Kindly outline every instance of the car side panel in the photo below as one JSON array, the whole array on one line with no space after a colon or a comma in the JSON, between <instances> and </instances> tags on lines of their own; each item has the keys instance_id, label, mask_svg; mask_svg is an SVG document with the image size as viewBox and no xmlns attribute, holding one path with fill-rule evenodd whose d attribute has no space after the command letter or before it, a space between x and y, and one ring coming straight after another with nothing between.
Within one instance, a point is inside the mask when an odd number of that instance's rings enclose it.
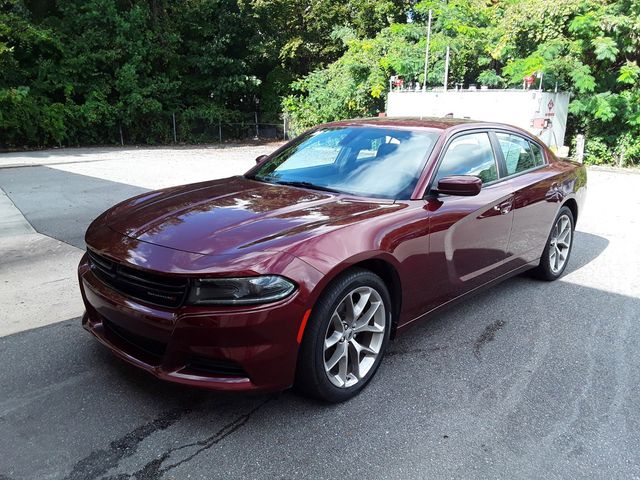
<instances>
[{"instance_id":1,"label":"car side panel","mask_svg":"<svg viewBox=\"0 0 640 480\"><path fill-rule=\"evenodd\" d=\"M384 261L395 270L400 280L402 311L400 322L419 316L432 301L433 291L424 287L432 281L429 257L429 213L423 200L415 201L408 200L399 203L405 208L397 209L392 213L345 226L341 230L340 235L320 235L288 251L325 274L322 280L315 289L319 295L330 282L343 271L357 263L375 259Z\"/></svg>"},{"instance_id":2,"label":"car side panel","mask_svg":"<svg viewBox=\"0 0 640 480\"><path fill-rule=\"evenodd\" d=\"M431 213L429 272L431 280L424 286L429 292L430 303L425 307L429 310L487 282L504 273L506 255L513 216L512 209L513 197L509 186L499 183L483 188L479 195L471 197L442 197L429 199L426 204Z\"/></svg>"},{"instance_id":3,"label":"car side panel","mask_svg":"<svg viewBox=\"0 0 640 480\"><path fill-rule=\"evenodd\" d=\"M553 194L556 182L556 173L549 165L531 172L522 174L505 180L504 182L514 193L514 212L513 225L508 250L508 256L526 263L539 257L544 247L555 213L558 209L557 199Z\"/></svg>"},{"instance_id":4,"label":"car side panel","mask_svg":"<svg viewBox=\"0 0 640 480\"><path fill-rule=\"evenodd\" d=\"M510 192L496 185L475 197L448 197L447 201L405 201L405 207L388 215L345 226L339 235L321 235L288 252L324 273L324 277L315 289L319 295L329 282L346 269L360 262L373 259L383 260L395 269L400 279L402 309L399 325L409 322L438 306L507 272L504 260L512 221L510 212L503 214L494 208L510 199Z\"/></svg>"},{"instance_id":5,"label":"car side panel","mask_svg":"<svg viewBox=\"0 0 640 480\"><path fill-rule=\"evenodd\" d=\"M577 175L579 167L567 162L552 160L549 164L541 168L515 177L506 181L511 184L515 193L513 225L509 247L509 255L514 257L519 263L524 264L539 259L543 251L550 231L561 204L569 198L574 197L577 191L583 186Z\"/></svg>"}]
</instances>

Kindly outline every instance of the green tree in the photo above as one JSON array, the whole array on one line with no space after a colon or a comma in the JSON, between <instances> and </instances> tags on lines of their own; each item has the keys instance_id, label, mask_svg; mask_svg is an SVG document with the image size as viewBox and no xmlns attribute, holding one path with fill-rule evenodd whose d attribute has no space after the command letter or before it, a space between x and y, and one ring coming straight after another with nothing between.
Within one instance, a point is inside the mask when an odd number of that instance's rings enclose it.
<instances>
[{"instance_id":1,"label":"green tree","mask_svg":"<svg viewBox=\"0 0 640 480\"><path fill-rule=\"evenodd\" d=\"M589 0L545 0L536 2L518 2L505 9L505 14L493 31L501 37L493 55L505 64L503 74L509 84L519 85L524 75L543 71L546 88L557 87L573 91L573 99L570 105L570 132L585 132L587 137L587 161L595 163L613 162L620 165L640 163L640 78L640 38L637 33L640 29L640 2L636 0L601 1Z\"/></svg>"},{"instance_id":2,"label":"green tree","mask_svg":"<svg viewBox=\"0 0 640 480\"><path fill-rule=\"evenodd\" d=\"M413 22L403 28L393 25L372 38L360 39L354 35L345 54L335 62L295 83L296 93L286 98L283 106L299 129L320 121L334 120L356 115L371 115L382 109L388 77L402 74L405 79L423 81L424 22L430 9L434 17L428 85L439 85L443 77L443 53L448 45L452 52L449 81L464 84L479 83L492 86L520 86L525 76L542 71L546 89L558 88L572 91L568 135L583 131L587 136L587 161L597 163L640 164L640 35L640 0L497 0L490 2L479 0L422 0L409 9Z\"/></svg>"},{"instance_id":3,"label":"green tree","mask_svg":"<svg viewBox=\"0 0 640 480\"><path fill-rule=\"evenodd\" d=\"M251 64L256 75L263 83L259 93L261 109L270 118L274 118L280 111L281 96L291 93L291 87L299 91L298 79L316 69L322 68L335 61L346 51L345 37L362 38L374 35L392 23L405 21L411 0L240 0L244 28L255 33L251 41Z\"/></svg>"},{"instance_id":4,"label":"green tree","mask_svg":"<svg viewBox=\"0 0 640 480\"><path fill-rule=\"evenodd\" d=\"M300 130L322 121L328 121L357 116L374 115L383 110L390 76L399 74L407 81L417 81L424 84L424 55L426 44L426 29L424 24L417 21L425 19L431 8L434 19L432 27L430 68L427 85L439 85L443 82L446 46L450 47L452 54L449 82L475 83L481 74L488 79L488 74L484 72L489 61L478 61L479 57L486 56L486 38L493 16L493 9L480 0L452 0L448 2L428 0L418 3L411 9L411 15L416 21L404 24L398 23L383 29L373 38L359 38L349 30L342 32L347 51L335 62L326 67L315 71L294 84L295 93L285 98L283 107L296 130Z\"/></svg>"},{"instance_id":5,"label":"green tree","mask_svg":"<svg viewBox=\"0 0 640 480\"><path fill-rule=\"evenodd\" d=\"M396 24L385 29L373 39L364 39L346 38L347 51L340 59L323 69L318 69L292 85L295 93L285 98L283 106L291 120L292 129L299 131L318 123L344 118L374 115L383 110L389 75L394 73L414 77L422 66L420 58L424 55L420 39L421 35L421 28L414 24Z\"/></svg>"},{"instance_id":6,"label":"green tree","mask_svg":"<svg viewBox=\"0 0 640 480\"><path fill-rule=\"evenodd\" d=\"M33 82L61 56L61 42L55 32L45 26L35 25L32 21L30 12L22 2L15 0L5 0L0 3L0 139L8 144L19 145L39 145L54 144L63 141L67 133L64 108L57 98L49 98L46 74L42 81Z\"/></svg>"},{"instance_id":7,"label":"green tree","mask_svg":"<svg viewBox=\"0 0 640 480\"><path fill-rule=\"evenodd\" d=\"M445 48L451 47L450 83L520 86L524 76L544 71L544 87L571 90L569 133L586 132L589 162L640 163L640 0L176 0L0 0L0 146L15 146L119 142L121 128L126 142L146 143L167 142L172 139L171 114L177 114L181 140L206 141L218 120L236 120L259 109L263 119L275 121L283 108L297 130L321 122L356 116L374 115L383 110L389 79L393 74L434 87L442 84ZM434 13L429 78L423 78L426 23L429 10Z\"/></svg>"}]
</instances>

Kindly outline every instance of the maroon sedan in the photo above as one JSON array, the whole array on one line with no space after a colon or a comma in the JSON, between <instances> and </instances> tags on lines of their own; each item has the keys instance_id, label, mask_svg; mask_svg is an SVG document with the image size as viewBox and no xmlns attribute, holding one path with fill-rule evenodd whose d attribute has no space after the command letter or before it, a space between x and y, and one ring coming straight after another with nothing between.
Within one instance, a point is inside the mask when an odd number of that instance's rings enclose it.
<instances>
[{"instance_id":1,"label":"maroon sedan","mask_svg":"<svg viewBox=\"0 0 640 480\"><path fill-rule=\"evenodd\" d=\"M587 173L582 165L556 158L541 142L524 131L504 125L453 120L367 119L320 125L264 157L246 175L166 189L137 196L112 208L93 221L86 234L87 252L79 266L80 285L86 309L82 325L121 358L165 380L222 390L279 390L295 385L301 392L330 401L343 401L360 391L375 374L391 336L480 288L532 268L541 279L554 280L563 274L570 255L575 223L584 203Z\"/></svg>"}]
</instances>

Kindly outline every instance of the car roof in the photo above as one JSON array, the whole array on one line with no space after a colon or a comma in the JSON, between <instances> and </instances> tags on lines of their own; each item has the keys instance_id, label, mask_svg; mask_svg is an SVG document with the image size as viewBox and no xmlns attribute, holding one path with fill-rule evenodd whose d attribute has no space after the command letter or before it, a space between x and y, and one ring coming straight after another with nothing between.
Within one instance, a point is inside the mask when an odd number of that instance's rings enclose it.
<instances>
[{"instance_id":1,"label":"car roof","mask_svg":"<svg viewBox=\"0 0 640 480\"><path fill-rule=\"evenodd\" d=\"M440 130L444 131L458 127L461 129L474 128L502 128L512 130L521 130L510 125L506 124L448 117L371 117L345 120L328 123L317 126L320 127L368 126L388 127L425 128Z\"/></svg>"},{"instance_id":2,"label":"car roof","mask_svg":"<svg viewBox=\"0 0 640 480\"><path fill-rule=\"evenodd\" d=\"M322 124L315 127L313 130L320 128L327 127L366 126L384 127L415 128L422 129L439 130L440 134L446 132L451 134L468 130L479 129L493 129L506 130L534 140L543 146L543 142L534 135L527 131L519 127L503 123L447 117L372 117L370 118L361 118L345 120Z\"/></svg>"}]
</instances>

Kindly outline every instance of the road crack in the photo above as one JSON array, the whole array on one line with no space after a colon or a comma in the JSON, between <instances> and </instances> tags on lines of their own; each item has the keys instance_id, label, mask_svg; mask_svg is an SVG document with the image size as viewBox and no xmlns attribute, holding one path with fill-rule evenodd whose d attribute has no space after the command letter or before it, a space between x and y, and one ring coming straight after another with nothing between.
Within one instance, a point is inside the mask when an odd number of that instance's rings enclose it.
<instances>
[{"instance_id":1,"label":"road crack","mask_svg":"<svg viewBox=\"0 0 640 480\"><path fill-rule=\"evenodd\" d=\"M118 465L122 459L130 457L136 452L139 445L147 438L154 433L169 428L191 412L192 408L181 408L164 412L152 421L136 428L125 435L111 442L107 449L96 450L75 464L71 472L66 476L64 480L84 480L90 478L97 478Z\"/></svg>"},{"instance_id":2,"label":"road crack","mask_svg":"<svg viewBox=\"0 0 640 480\"><path fill-rule=\"evenodd\" d=\"M209 449L222 441L246 425L252 416L275 397L270 397L265 400L247 412L240 415L225 425L214 434L204 439L169 449L160 456L149 462L141 469L127 477L120 476L116 478L132 478L138 480L155 480L159 479L166 473L188 462L203 452ZM198 447L196 451L178 462L168 465L163 468L162 465L171 455L179 451L194 447Z\"/></svg>"}]
</instances>

